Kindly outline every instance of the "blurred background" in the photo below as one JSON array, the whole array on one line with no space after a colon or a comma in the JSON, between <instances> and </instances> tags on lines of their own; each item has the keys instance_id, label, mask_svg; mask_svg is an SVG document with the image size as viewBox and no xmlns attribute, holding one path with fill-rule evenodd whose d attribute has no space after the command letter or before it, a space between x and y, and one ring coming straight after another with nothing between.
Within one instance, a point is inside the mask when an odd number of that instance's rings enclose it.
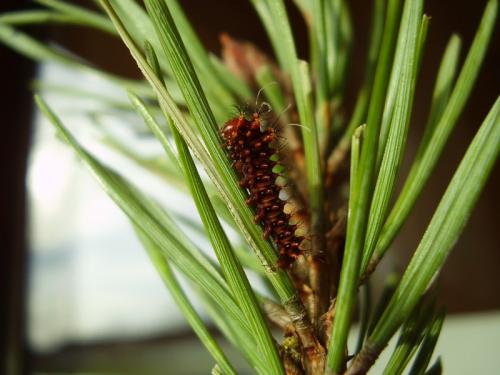
<instances>
[{"instance_id":1,"label":"blurred background","mask_svg":"<svg viewBox=\"0 0 500 375\"><path fill-rule=\"evenodd\" d=\"M0 45L0 79L3 85L1 105L2 121L0 148L3 177L1 200L0 300L2 360L17 364L17 373L63 372L161 374L206 374L212 361L196 339L171 300L136 239L126 219L67 148L55 138L51 127L33 109L31 85L34 79L53 84L73 82L75 86L127 99L117 88L84 74L77 74L52 64L37 65ZM445 373L465 374L480 368L500 369L500 359L487 351L500 345L500 198L500 177L497 164L460 240L449 258L440 278L440 299L450 314L437 350L443 357ZM413 251L466 148L498 94L500 85L499 34L496 30L478 82L432 178L378 275L393 267L402 269ZM403 176L411 162L423 130L439 60L452 31L459 33L463 40L462 55L468 49L486 2L465 0L452 2L428 1L425 10L432 18L418 87ZM251 41L268 53L272 50L249 2L244 0L218 0L215 7L211 2L180 1L207 48L220 54L219 34L225 31L235 38ZM117 40L99 33L76 27L29 27L30 34L59 44L112 72L139 79L140 74L126 50ZM354 56L347 99L351 108L362 77L371 7L366 0L352 0L351 5L355 34ZM182 213L191 212L190 201L172 191L156 188L159 180L117 157L114 165L120 165L156 198L166 205L181 207ZM86 117L74 107L71 98L47 95L48 99L67 124L84 132L93 133ZM304 23L294 7L288 6L300 55L307 57L307 40ZM29 1L3 0L0 4L0 12L34 7ZM131 145L146 153L159 151L157 144L145 138ZM102 114L100 120L109 124L126 140L131 131L120 131L120 124L113 124L113 114ZM89 141L88 147L103 157L111 157L103 147ZM79 103L87 109L98 110L90 101ZM92 6L91 0L74 2Z\"/></svg>"}]
</instances>

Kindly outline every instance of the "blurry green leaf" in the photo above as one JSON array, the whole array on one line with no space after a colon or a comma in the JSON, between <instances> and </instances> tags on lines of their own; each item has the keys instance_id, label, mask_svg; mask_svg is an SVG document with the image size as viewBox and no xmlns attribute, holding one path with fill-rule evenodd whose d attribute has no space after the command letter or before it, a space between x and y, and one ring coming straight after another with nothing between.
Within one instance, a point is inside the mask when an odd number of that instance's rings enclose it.
<instances>
[{"instance_id":1,"label":"blurry green leaf","mask_svg":"<svg viewBox=\"0 0 500 375\"><path fill-rule=\"evenodd\" d=\"M84 25L103 31L112 35L116 35L117 34L110 20L98 13L82 7L57 0L34 0L37 2L48 7L60 12L61 13L71 17L75 20L79 20Z\"/></svg>"},{"instance_id":2,"label":"blurry green leaf","mask_svg":"<svg viewBox=\"0 0 500 375\"><path fill-rule=\"evenodd\" d=\"M424 235L405 272L400 283L389 304L370 337L369 342L371 346L379 350L384 347L399 325L409 314L428 286L433 277L438 273L446 258L459 236L468 219L498 155L500 148L500 98L498 98L473 140L452 179Z\"/></svg>"},{"instance_id":3,"label":"blurry green leaf","mask_svg":"<svg viewBox=\"0 0 500 375\"><path fill-rule=\"evenodd\" d=\"M425 373L425 375L441 375L442 373L442 368L441 359L439 356L436 361L434 363Z\"/></svg>"},{"instance_id":4,"label":"blurry green leaf","mask_svg":"<svg viewBox=\"0 0 500 375\"><path fill-rule=\"evenodd\" d=\"M419 146L419 150L415 159L419 159L420 155L425 149L438 123L444 112L449 101L453 86L459 61L461 42L460 37L456 35L452 35L445 50L439 69L434 88L432 98L431 109L422 140Z\"/></svg>"},{"instance_id":5,"label":"blurry green leaf","mask_svg":"<svg viewBox=\"0 0 500 375\"><path fill-rule=\"evenodd\" d=\"M469 96L478 74L494 27L497 13L498 4L497 0L490 0L486 7L479 27L465 62L443 113L436 125L434 130L429 131L430 139L424 139L425 149L421 148L413 164L400 194L382 230L376 246L372 262L376 264L383 255L403 225L430 176L453 129L459 116L462 111Z\"/></svg>"},{"instance_id":6,"label":"blurry green leaf","mask_svg":"<svg viewBox=\"0 0 500 375\"><path fill-rule=\"evenodd\" d=\"M345 138L345 142L349 142L351 136L355 129L363 123L366 122L366 118L371 90L377 65L377 61L381 47L382 39L382 35L384 28L385 14L385 0L374 0L372 14L371 27L369 35L370 39L362 86L358 92L356 103L350 120L345 133L341 141ZM392 21L396 20L392 17Z\"/></svg>"},{"instance_id":7,"label":"blurry green leaf","mask_svg":"<svg viewBox=\"0 0 500 375\"><path fill-rule=\"evenodd\" d=\"M232 319L244 329L251 338L248 322L242 316L240 309L228 291L224 282L218 273L213 267L198 251L193 249L188 240L180 235L181 231L177 227L166 215L131 186L122 178L103 166L82 148L64 127L39 96L35 97L38 106L56 128L66 142L76 151L78 155L91 170L106 192L124 212L138 228L145 232L150 239L155 243L182 272L214 299L227 315L227 319Z\"/></svg>"},{"instance_id":8,"label":"blurry green leaf","mask_svg":"<svg viewBox=\"0 0 500 375\"><path fill-rule=\"evenodd\" d=\"M224 312L214 303L215 302L200 290L198 290L199 294L198 294L205 309L211 318L222 333L229 341L236 348L241 352L248 362L259 375L267 375L267 368L264 363L263 359L259 352L255 350L255 341L251 338L247 338L244 332L236 325L231 320L225 319Z\"/></svg>"},{"instance_id":9,"label":"blurry green leaf","mask_svg":"<svg viewBox=\"0 0 500 375\"><path fill-rule=\"evenodd\" d=\"M418 43L420 34L426 33L428 17L422 21L423 2L416 2L414 9L404 8L393 67L386 100L379 139L378 151L384 151L374 190L370 207L362 260L362 269L366 268L373 252L378 237L387 215L392 195L401 163L403 159L408 131L410 122L421 50ZM382 137L385 123L388 125L386 143Z\"/></svg>"},{"instance_id":10,"label":"blurry green leaf","mask_svg":"<svg viewBox=\"0 0 500 375\"><path fill-rule=\"evenodd\" d=\"M182 313L197 335L200 340L204 345L226 374L236 374L236 372L219 346L210 333L200 317L195 310L185 295L181 287L175 277L168 263L168 260L164 257L162 252L153 241L150 240L144 231L136 227L137 234L161 277Z\"/></svg>"},{"instance_id":11,"label":"blurry green leaf","mask_svg":"<svg viewBox=\"0 0 500 375\"><path fill-rule=\"evenodd\" d=\"M226 80L219 75L219 70L215 68L207 52L195 32L177 0L165 0L176 24L188 53L203 82L203 87L208 91L210 91L217 100L217 104L223 108L229 107L234 103L234 99L232 93L224 83ZM225 76L230 76L233 81L240 80L227 70Z\"/></svg>"},{"instance_id":12,"label":"blurry green leaf","mask_svg":"<svg viewBox=\"0 0 500 375\"><path fill-rule=\"evenodd\" d=\"M434 311L434 300L421 302L421 306L417 306L415 310L405 322L401 328L401 332L394 350L384 370L383 375L400 375L403 371L417 350L426 333L426 327L429 322L432 322Z\"/></svg>"},{"instance_id":13,"label":"blurry green leaf","mask_svg":"<svg viewBox=\"0 0 500 375\"><path fill-rule=\"evenodd\" d=\"M85 19L80 19L73 16L52 11L44 10L27 10L23 11L17 11L7 12L0 15L0 23L19 26L38 24L48 24L52 23L66 25L64 24L86 26L90 26Z\"/></svg>"},{"instance_id":14,"label":"blurry green leaf","mask_svg":"<svg viewBox=\"0 0 500 375\"><path fill-rule=\"evenodd\" d=\"M444 312L440 312L442 313L437 314L431 322L427 333L422 343L416 358L410 370L409 375L423 375L426 373L426 369L430 361L440 334L441 330L444 320L445 316Z\"/></svg>"},{"instance_id":15,"label":"blurry green leaf","mask_svg":"<svg viewBox=\"0 0 500 375\"><path fill-rule=\"evenodd\" d=\"M142 82L123 78L103 71L91 65L80 58L58 49L47 46L33 38L5 24L0 23L0 41L19 53L38 62L53 62L74 68L84 72L89 73L123 87L131 89L141 95L150 96L152 93L150 88Z\"/></svg>"},{"instance_id":16,"label":"blurry green leaf","mask_svg":"<svg viewBox=\"0 0 500 375\"><path fill-rule=\"evenodd\" d=\"M403 85L397 78L400 72L396 71L402 64L396 62L397 54L397 49L393 65L394 69L391 73L384 109L379 136L379 144L377 150L377 170L379 170L386 151L386 146L394 123L398 124L398 121L393 118L394 113L398 108L397 102L399 98L399 91ZM425 45L429 24L430 18L424 14L415 35L414 48L411 54L411 61L413 66L412 81L416 83L419 76L420 66L421 61L424 54ZM413 87L413 92L416 90Z\"/></svg>"},{"instance_id":17,"label":"blurry green leaf","mask_svg":"<svg viewBox=\"0 0 500 375\"><path fill-rule=\"evenodd\" d=\"M177 153L176 152L168 139L167 135L162 130L162 128L157 122L142 100L131 92L129 92L129 96L130 100L134 107L137 113L141 115L149 129L151 130L155 137L159 139L167 156L171 163L179 169L179 172L181 172Z\"/></svg>"},{"instance_id":18,"label":"blurry green leaf","mask_svg":"<svg viewBox=\"0 0 500 375\"><path fill-rule=\"evenodd\" d=\"M286 53L281 43L280 38L276 31L276 25L273 18L269 8L268 1L266 0L250 0L253 6L265 29L270 41L277 59L281 68L285 68L287 65L286 61L287 57Z\"/></svg>"}]
</instances>

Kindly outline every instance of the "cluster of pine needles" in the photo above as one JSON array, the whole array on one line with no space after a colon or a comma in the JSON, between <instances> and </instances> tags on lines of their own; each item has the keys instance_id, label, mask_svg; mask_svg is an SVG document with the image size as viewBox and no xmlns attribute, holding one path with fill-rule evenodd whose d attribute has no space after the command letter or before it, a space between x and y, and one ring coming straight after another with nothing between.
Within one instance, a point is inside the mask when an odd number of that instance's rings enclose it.
<instances>
[{"instance_id":1,"label":"cluster of pine needles","mask_svg":"<svg viewBox=\"0 0 500 375\"><path fill-rule=\"evenodd\" d=\"M78 141L38 94L35 102L57 130L59 137L73 149L128 218L181 311L214 360L213 374L237 374L241 363L227 356L187 297L177 278L185 278L219 332L235 347L255 374L366 374L398 330L399 340L385 367L384 374L399 374L408 367L411 374L441 374L441 359L430 362L444 318L434 290L435 278L465 225L494 164L500 148L500 100L496 99L460 162L402 276L389 275L382 295L372 307L369 287L370 278L407 219L433 171L473 89L495 25L498 0L488 0L474 38L462 62L460 36L451 35L436 75L425 131L401 191L395 189L405 148L430 18L423 14L423 0L372 0L371 25L364 77L353 109L345 105L354 32L348 1L296 0L292 2L303 15L309 36L309 60L299 60L284 0L250 0L272 44L274 56L268 56L251 43L239 41L223 33L221 58L206 51L177 0L144 0L145 7L133 0L99 0L85 8L58 0L36 0L44 7L0 15L0 42L37 61L54 63L98 77L127 91L130 101L87 92L74 87L53 87L39 83L42 92L59 91L75 99L94 97L119 116L133 112L143 120L148 132L160 142L165 152L159 160L144 157L103 130L100 140L110 148L164 178L165 182L192 196L201 220L180 218L151 199L118 170L96 158ZM278 268L275 244L263 238L262 228L253 222L254 211L244 203L248 192L241 190L220 136L220 127L229 119L231 106L254 102L258 90L277 116L284 145L287 184L295 189L289 198L306 238L307 247L290 270ZM41 23L92 28L122 40L145 78L137 81L112 74L59 47L36 40L20 28ZM210 240L217 263L182 231L186 221ZM356 315L359 321L356 344L347 342ZM263 280L266 290L253 288L248 275ZM222 222L239 234L230 241Z\"/></svg>"}]
</instances>

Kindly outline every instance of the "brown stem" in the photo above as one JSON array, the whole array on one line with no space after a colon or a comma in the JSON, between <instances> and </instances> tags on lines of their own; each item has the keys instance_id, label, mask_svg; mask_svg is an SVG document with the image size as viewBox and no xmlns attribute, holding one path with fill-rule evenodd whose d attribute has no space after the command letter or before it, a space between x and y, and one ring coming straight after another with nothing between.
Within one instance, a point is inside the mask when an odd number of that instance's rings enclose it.
<instances>
[{"instance_id":1,"label":"brown stem","mask_svg":"<svg viewBox=\"0 0 500 375\"><path fill-rule=\"evenodd\" d=\"M312 313L311 318L318 332L319 322L319 317L327 310L329 302L329 293L331 281L331 262L330 257L326 249L326 242L325 231L327 227L325 220L325 206L318 207L317 212L311 212L311 239L312 245L311 254L308 259L309 263L309 284L313 293L313 304L310 308ZM319 191L320 194L325 197L324 191Z\"/></svg>"},{"instance_id":2,"label":"brown stem","mask_svg":"<svg viewBox=\"0 0 500 375\"><path fill-rule=\"evenodd\" d=\"M309 282L312 292L312 306L310 306L311 316L313 323L316 327L319 327L319 317L327 310L329 302L329 293L331 281L331 265L330 258L326 252L322 251L320 254L309 256ZM319 243L316 243L316 246L324 245L324 240Z\"/></svg>"},{"instance_id":3,"label":"brown stem","mask_svg":"<svg viewBox=\"0 0 500 375\"><path fill-rule=\"evenodd\" d=\"M320 374L323 372L325 360L325 350L318 340L314 332L310 321L304 308L297 295L293 298L284 305L284 306L290 317L296 332L301 342L304 361L304 366L307 374Z\"/></svg>"},{"instance_id":4,"label":"brown stem","mask_svg":"<svg viewBox=\"0 0 500 375\"><path fill-rule=\"evenodd\" d=\"M321 334L321 338L326 348L329 344L333 323L335 315L336 307L336 299L333 299L328 310L321 318L320 323L321 327L320 331L322 335Z\"/></svg>"},{"instance_id":5,"label":"brown stem","mask_svg":"<svg viewBox=\"0 0 500 375\"><path fill-rule=\"evenodd\" d=\"M324 212L319 212L315 215L313 214L311 218L311 254L308 258L309 268L309 285L312 289L313 303L310 307L312 323L317 327L319 318L327 309L329 301L330 279L331 272L330 267L330 258L326 252L325 225L324 220L325 216Z\"/></svg>"},{"instance_id":6,"label":"brown stem","mask_svg":"<svg viewBox=\"0 0 500 375\"><path fill-rule=\"evenodd\" d=\"M303 375L304 373L303 371L297 363L288 355L284 355L283 357L283 361L285 372L286 375Z\"/></svg>"},{"instance_id":7,"label":"brown stem","mask_svg":"<svg viewBox=\"0 0 500 375\"><path fill-rule=\"evenodd\" d=\"M380 352L380 350L373 346L368 342L367 342L363 348L354 358L350 366L344 373L344 375L361 375L366 374L373 364L378 357Z\"/></svg>"}]
</instances>

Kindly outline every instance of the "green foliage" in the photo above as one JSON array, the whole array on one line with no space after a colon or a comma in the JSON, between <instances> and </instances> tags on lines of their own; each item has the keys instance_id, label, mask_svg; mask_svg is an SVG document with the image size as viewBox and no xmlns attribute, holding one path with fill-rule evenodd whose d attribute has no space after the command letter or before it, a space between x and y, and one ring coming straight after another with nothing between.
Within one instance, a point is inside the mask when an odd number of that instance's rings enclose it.
<instances>
[{"instance_id":1,"label":"green foliage","mask_svg":"<svg viewBox=\"0 0 500 375\"><path fill-rule=\"evenodd\" d=\"M134 113L144 120L146 130L162 144L165 154L160 161L142 157L103 130L102 141L109 147L162 177L164 181L192 197L203 225L194 220L176 217L148 198L110 166L105 165L84 149L39 95L35 102L54 126L63 141L72 148L131 222L156 268L192 328L214 359L213 374L233 374L237 371L188 300L172 269L185 277L218 330L238 349L256 373L357 374L366 372L399 329L402 333L383 373L400 374L411 363L410 374L441 374L441 359L428 367L445 317L429 290L465 225L500 151L500 98L495 101L459 165L402 277L390 274L384 294L372 309L368 287L359 287L367 281L401 229L430 176L466 104L479 73L496 22L498 0L489 0L462 68L459 64L461 41L456 34L450 38L437 73L426 128L408 176L398 197L394 193L405 151L422 58L424 53L430 18L423 14L424 0L374 0L366 67L356 103L347 122L342 116L352 48L356 48L348 1L294 1L307 23L311 51L308 61L298 59L292 29L283 0L251 0L273 47L277 65L270 58L255 68L251 81L231 71L225 63L205 49L177 0L145 0L145 7L132 0L100 0L96 11L58 0L38 0L45 8L0 14L0 42L36 61L54 63L94 75L128 91L130 103L104 97L98 98L112 110ZM304 202L303 226L309 230L309 248L290 270L278 269L275 245L262 237L262 228L253 222L254 211L245 204L246 192L239 187L238 178L221 144L219 129L233 105L251 99L260 89L285 124L298 117L301 129L282 132L291 139L289 177L297 187L297 200ZM17 28L27 25L50 23L92 28L122 40L146 79L133 81L101 70L91 63L64 50L38 41ZM180 228L181 221L208 238L218 262L211 262ZM259 294L248 280L245 270L254 272L268 287L268 292L275 297L273 312L266 310L266 298ZM361 293L361 324L355 353L348 352L348 336ZM337 206L343 196L333 196L331 186L349 183L346 228L343 233L342 212ZM66 87L44 87L87 99L89 93ZM349 180L343 180L339 172L350 149ZM222 221L238 232L238 238L230 243ZM344 248L335 248L332 235L345 238ZM270 329L266 318L282 328L279 336ZM343 253L342 264L335 263L339 252ZM353 361L347 362L348 354L355 354Z\"/></svg>"}]
</instances>

